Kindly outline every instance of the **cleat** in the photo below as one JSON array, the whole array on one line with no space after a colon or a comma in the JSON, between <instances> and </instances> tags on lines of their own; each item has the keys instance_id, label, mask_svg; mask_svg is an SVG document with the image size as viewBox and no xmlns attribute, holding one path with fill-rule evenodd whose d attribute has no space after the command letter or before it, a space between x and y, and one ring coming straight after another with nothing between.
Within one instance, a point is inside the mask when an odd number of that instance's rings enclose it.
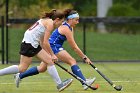
<instances>
[{"instance_id":1,"label":"cleat","mask_svg":"<svg viewBox=\"0 0 140 93\"><path fill-rule=\"evenodd\" d=\"M20 73L18 73L14 75L15 83L17 88L19 88L19 84L21 81L20 77L19 76Z\"/></svg>"},{"instance_id":2,"label":"cleat","mask_svg":"<svg viewBox=\"0 0 140 93\"><path fill-rule=\"evenodd\" d=\"M94 79L86 79L86 81L87 85L91 86L95 81L96 79L96 77L92 78ZM82 85L84 90L87 90L88 88L89 87L85 85Z\"/></svg>"},{"instance_id":3,"label":"cleat","mask_svg":"<svg viewBox=\"0 0 140 93\"><path fill-rule=\"evenodd\" d=\"M57 86L58 91L61 92L62 91L69 86L70 86L73 81L73 79L66 79L66 80L62 82L62 83Z\"/></svg>"}]
</instances>

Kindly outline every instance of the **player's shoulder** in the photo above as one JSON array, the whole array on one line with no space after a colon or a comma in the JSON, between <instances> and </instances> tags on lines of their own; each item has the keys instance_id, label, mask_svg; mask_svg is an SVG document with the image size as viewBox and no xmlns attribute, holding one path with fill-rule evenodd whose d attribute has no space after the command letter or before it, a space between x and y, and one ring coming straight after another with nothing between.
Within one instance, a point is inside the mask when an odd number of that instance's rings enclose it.
<instances>
[{"instance_id":1,"label":"player's shoulder","mask_svg":"<svg viewBox=\"0 0 140 93\"><path fill-rule=\"evenodd\" d=\"M53 20L51 19L43 19L43 24L47 26L51 26L52 25L53 27Z\"/></svg>"},{"instance_id":2,"label":"player's shoulder","mask_svg":"<svg viewBox=\"0 0 140 93\"><path fill-rule=\"evenodd\" d=\"M46 19L45 21L49 23L53 23L53 20L51 19Z\"/></svg>"},{"instance_id":3,"label":"player's shoulder","mask_svg":"<svg viewBox=\"0 0 140 93\"><path fill-rule=\"evenodd\" d=\"M67 27L69 26L64 25L61 25L58 29L61 34L66 35L68 35L72 32L68 30L71 30Z\"/></svg>"},{"instance_id":4,"label":"player's shoulder","mask_svg":"<svg viewBox=\"0 0 140 93\"><path fill-rule=\"evenodd\" d=\"M62 30L69 30L68 26L64 25L60 25L62 26L58 27Z\"/></svg>"}]
</instances>

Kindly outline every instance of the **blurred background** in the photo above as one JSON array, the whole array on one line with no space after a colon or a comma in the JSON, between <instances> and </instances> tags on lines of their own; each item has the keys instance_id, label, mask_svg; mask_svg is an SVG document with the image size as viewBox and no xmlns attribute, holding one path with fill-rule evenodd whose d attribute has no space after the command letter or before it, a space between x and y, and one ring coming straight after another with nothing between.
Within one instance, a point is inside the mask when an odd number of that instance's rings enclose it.
<instances>
[{"instance_id":1,"label":"blurred background","mask_svg":"<svg viewBox=\"0 0 140 93\"><path fill-rule=\"evenodd\" d=\"M22 40L24 33L28 27L30 27L35 21L39 19L41 13L45 11L49 11L52 9L62 9L62 10L70 8L77 10L80 16L80 23L74 28L75 32L75 39L78 45L87 56L93 60L91 61L104 62L140 62L140 9L139 0L0 0L0 55L0 59L2 63L3 64L11 62L18 62L20 57L19 54L20 44ZM68 43L65 43L64 48L78 61L83 61L73 52ZM33 61L38 61L35 57Z\"/></svg>"}]
</instances>

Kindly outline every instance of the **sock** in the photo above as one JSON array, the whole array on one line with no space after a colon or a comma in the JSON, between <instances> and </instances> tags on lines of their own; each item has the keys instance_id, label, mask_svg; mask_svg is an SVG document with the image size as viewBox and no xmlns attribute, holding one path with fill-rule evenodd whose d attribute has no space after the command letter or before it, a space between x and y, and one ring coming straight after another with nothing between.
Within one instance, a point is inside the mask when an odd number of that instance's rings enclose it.
<instances>
[{"instance_id":1,"label":"sock","mask_svg":"<svg viewBox=\"0 0 140 93\"><path fill-rule=\"evenodd\" d=\"M22 73L21 72L19 76L20 78L21 79L22 79L26 77L31 76L38 74L39 74L37 67L31 67L31 68Z\"/></svg>"},{"instance_id":2,"label":"sock","mask_svg":"<svg viewBox=\"0 0 140 93\"><path fill-rule=\"evenodd\" d=\"M73 65L72 67L71 65L72 72L76 75L82 79L86 81L86 80L81 71L78 65ZM83 84L82 81L81 83Z\"/></svg>"},{"instance_id":3,"label":"sock","mask_svg":"<svg viewBox=\"0 0 140 93\"><path fill-rule=\"evenodd\" d=\"M13 65L11 66L10 66L6 68L0 70L0 76L10 74L14 74L19 73L18 65Z\"/></svg>"},{"instance_id":4,"label":"sock","mask_svg":"<svg viewBox=\"0 0 140 93\"><path fill-rule=\"evenodd\" d=\"M47 67L48 71L48 72L56 83L57 85L62 83L62 82L60 78L56 68L55 65L51 65L53 66L49 66Z\"/></svg>"}]
</instances>

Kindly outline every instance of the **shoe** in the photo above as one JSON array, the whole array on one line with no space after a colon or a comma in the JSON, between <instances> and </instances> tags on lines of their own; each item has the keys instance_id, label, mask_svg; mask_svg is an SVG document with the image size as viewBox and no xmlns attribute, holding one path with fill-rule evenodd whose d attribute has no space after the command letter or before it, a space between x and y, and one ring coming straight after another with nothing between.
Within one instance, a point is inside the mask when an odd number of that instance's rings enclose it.
<instances>
[{"instance_id":1,"label":"shoe","mask_svg":"<svg viewBox=\"0 0 140 93\"><path fill-rule=\"evenodd\" d=\"M15 83L17 88L19 88L19 84L21 81L20 77L19 76L20 73L18 73L14 75Z\"/></svg>"},{"instance_id":2,"label":"shoe","mask_svg":"<svg viewBox=\"0 0 140 93\"><path fill-rule=\"evenodd\" d=\"M62 91L69 86L70 86L73 81L73 79L66 79L66 80L62 82L62 83L57 86L58 91L61 92Z\"/></svg>"},{"instance_id":3,"label":"shoe","mask_svg":"<svg viewBox=\"0 0 140 93\"><path fill-rule=\"evenodd\" d=\"M95 81L96 79L96 77L92 78L94 79L86 79L86 81L87 85L91 86ZM82 85L84 90L87 90L88 88L89 87L85 85Z\"/></svg>"}]
</instances>

